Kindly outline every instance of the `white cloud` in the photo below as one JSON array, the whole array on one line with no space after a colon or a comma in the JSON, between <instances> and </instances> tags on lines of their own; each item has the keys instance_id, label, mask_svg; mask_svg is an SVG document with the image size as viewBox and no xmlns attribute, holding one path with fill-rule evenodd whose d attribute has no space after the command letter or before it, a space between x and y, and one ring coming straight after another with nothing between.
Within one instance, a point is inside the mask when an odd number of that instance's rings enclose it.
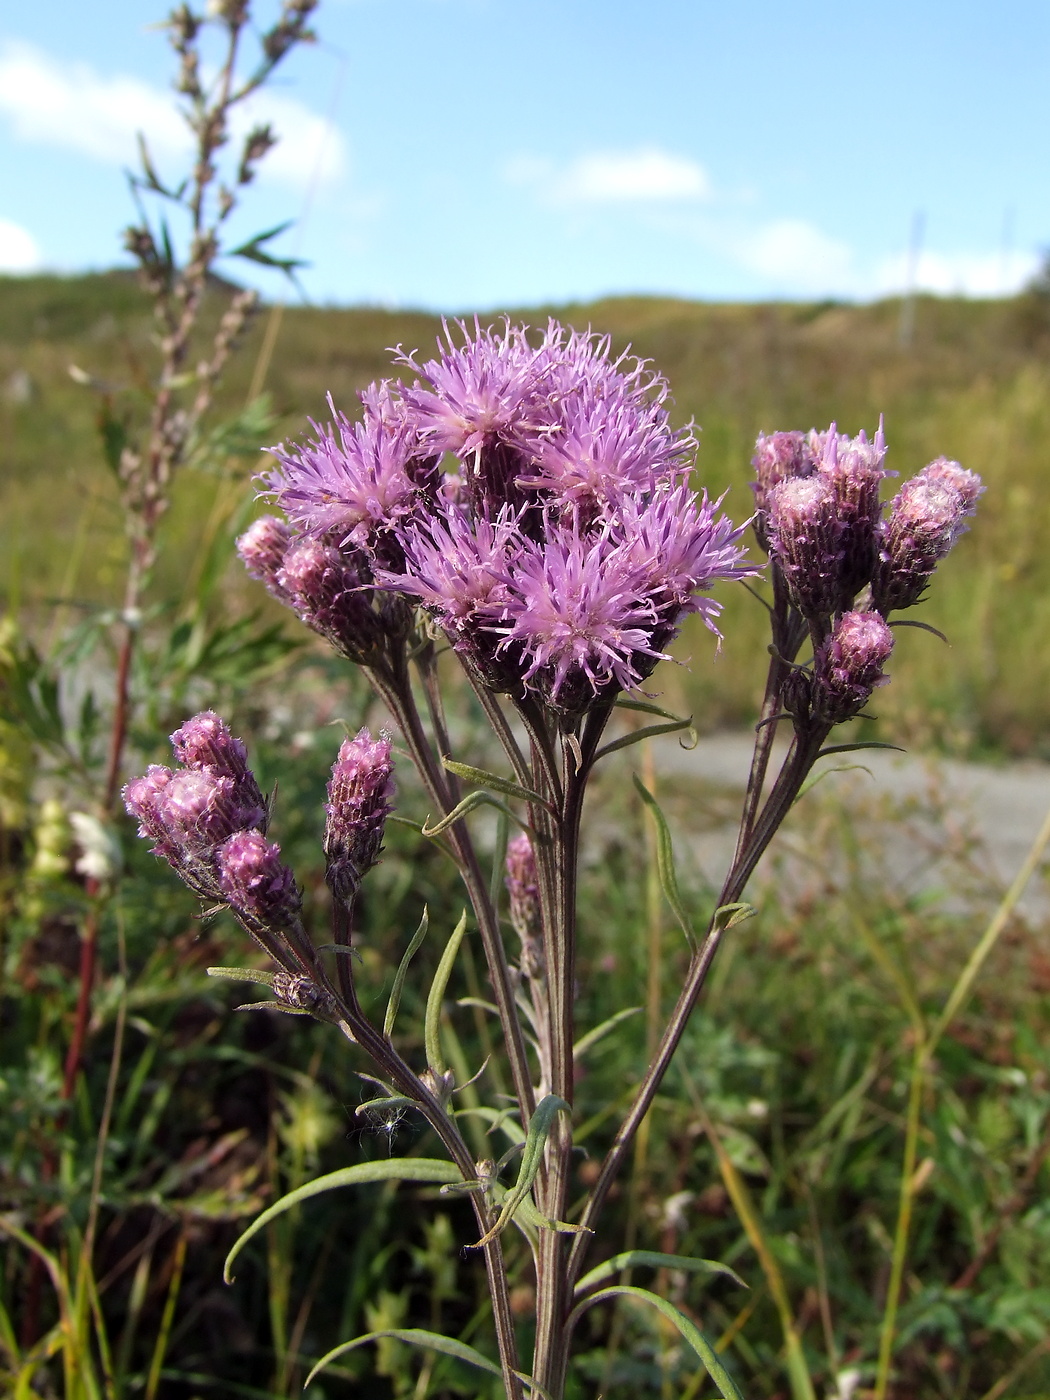
<instances>
[{"instance_id":1,"label":"white cloud","mask_svg":"<svg viewBox=\"0 0 1050 1400\"><path fill-rule=\"evenodd\" d=\"M875 271L873 291L877 294L900 293L911 281L918 290L947 295L965 295L975 297L993 297L1016 293L1037 272L1040 260L1034 253L968 252L944 253L931 250L920 253L913 276L905 254L881 260Z\"/></svg>"},{"instance_id":2,"label":"white cloud","mask_svg":"<svg viewBox=\"0 0 1050 1400\"><path fill-rule=\"evenodd\" d=\"M133 165L136 158L136 132L142 131L157 162L185 157L190 148L190 137L172 95L128 75L101 76L84 63L63 63L24 42L7 42L0 46L0 110L10 117L16 136L25 141L67 148L107 163ZM236 141L255 122L270 121L281 141L260 166L260 176L302 186L317 177L327 182L338 178L346 165L343 139L333 125L288 96L261 91L235 112L230 124Z\"/></svg>"},{"instance_id":3,"label":"white cloud","mask_svg":"<svg viewBox=\"0 0 1050 1400\"><path fill-rule=\"evenodd\" d=\"M7 273L26 273L34 271L41 265L42 259L41 251L32 235L23 227L5 218L0 218L0 271Z\"/></svg>"},{"instance_id":4,"label":"white cloud","mask_svg":"<svg viewBox=\"0 0 1050 1400\"><path fill-rule=\"evenodd\" d=\"M844 243L829 236L805 220L784 218L773 221L740 239L735 246L736 259L746 268L761 275L792 293L810 294L843 292L854 287L857 281L852 250Z\"/></svg>"},{"instance_id":5,"label":"white cloud","mask_svg":"<svg viewBox=\"0 0 1050 1400\"><path fill-rule=\"evenodd\" d=\"M544 159L525 156L516 158L505 165L504 176L510 183L535 186L547 199L557 203L588 204L645 204L694 201L708 198L711 192L709 177L703 167L690 158L649 145L623 150L609 150L586 153L560 167Z\"/></svg>"}]
</instances>

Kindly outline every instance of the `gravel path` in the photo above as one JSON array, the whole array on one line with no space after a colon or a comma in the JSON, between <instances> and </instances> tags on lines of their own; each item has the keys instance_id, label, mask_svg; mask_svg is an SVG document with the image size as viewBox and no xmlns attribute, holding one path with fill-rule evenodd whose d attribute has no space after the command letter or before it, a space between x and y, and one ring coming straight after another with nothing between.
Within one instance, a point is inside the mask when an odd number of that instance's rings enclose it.
<instances>
[{"instance_id":1,"label":"gravel path","mask_svg":"<svg viewBox=\"0 0 1050 1400\"><path fill-rule=\"evenodd\" d=\"M1015 876L1050 808L1050 765L1027 761L988 766L873 749L823 761L822 766L861 765L869 771L832 772L820 783L825 796L848 795L850 809L863 814L854 827L862 835L865 857L883 870L901 893L938 888L951 903L983 884L985 899L1001 893ZM656 742L653 755L661 780L680 790L696 782L698 798L691 821L688 805L677 804L678 821L688 827L689 857L711 884L719 883L733 849L739 795L744 789L752 751L752 736L732 731L704 737L693 750L684 750L668 740ZM1020 906L1028 921L1050 920L1050 882L1046 863L1030 884ZM813 867L813 851L803 856L798 827L805 805L785 825L784 840L800 849L799 861ZM770 877L771 852L755 876L757 884ZM980 876L970 884L959 874L966 867Z\"/></svg>"}]
</instances>

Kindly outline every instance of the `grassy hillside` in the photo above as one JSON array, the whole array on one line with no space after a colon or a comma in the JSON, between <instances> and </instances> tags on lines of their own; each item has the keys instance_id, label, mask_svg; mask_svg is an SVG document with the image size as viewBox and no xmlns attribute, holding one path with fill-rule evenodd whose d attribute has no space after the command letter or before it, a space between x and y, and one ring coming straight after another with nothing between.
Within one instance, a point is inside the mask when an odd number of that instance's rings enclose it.
<instances>
[{"instance_id":1,"label":"grassy hillside","mask_svg":"<svg viewBox=\"0 0 1050 1400\"><path fill-rule=\"evenodd\" d=\"M902 633L893 667L895 684L878 697L884 732L953 749L1050 754L1050 513L1044 501L1050 438L1050 307L1035 293L1006 303L920 298L911 346L899 345L900 303L720 306L650 298L621 298L548 310L578 327L589 325L654 361L671 382L679 419L694 418L702 429L698 479L714 494L729 488L727 507L738 518L750 512L749 459L756 432L837 424L852 433L885 417L893 468L909 475L934 456L947 453L983 475L989 487L973 529L948 561L921 616L950 635L953 652L919 631ZM103 465L92 423L97 401L67 373L73 363L116 387L133 385L150 355L149 309L129 275L109 274L72 279L0 279L0 586L9 604L31 604L39 625L51 600L113 601L124 551L115 483ZM284 312L266 382L278 420L277 435L300 432L307 415L322 415L326 391L351 408L354 389L389 370L386 346L429 347L440 324L432 315L375 309L294 308ZM749 719L764 670L765 623L757 604L740 590L726 596L725 647L717 661L701 628L681 641L678 654L694 658L692 671L672 670L661 681L669 700L690 706L704 727ZM181 595L218 486L187 473L167 525L167 551L156 579L159 596ZM264 312L234 364L219 408L232 411L245 402L268 322ZM253 595L231 572L231 607ZM546 317L545 308L524 313L533 322Z\"/></svg>"}]
</instances>

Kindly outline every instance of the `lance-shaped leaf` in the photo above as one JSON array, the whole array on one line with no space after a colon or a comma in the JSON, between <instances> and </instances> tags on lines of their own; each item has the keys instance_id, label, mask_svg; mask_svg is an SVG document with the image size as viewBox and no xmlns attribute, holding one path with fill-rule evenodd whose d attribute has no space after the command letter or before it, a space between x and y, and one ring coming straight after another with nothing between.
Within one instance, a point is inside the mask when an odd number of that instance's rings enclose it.
<instances>
[{"instance_id":1,"label":"lance-shaped leaf","mask_svg":"<svg viewBox=\"0 0 1050 1400\"><path fill-rule=\"evenodd\" d=\"M903 753L907 751L897 745L876 741L862 741L864 742L846 743L827 746L822 748L817 755L817 759L828 756L843 753L853 752L866 749L884 749Z\"/></svg>"},{"instance_id":2,"label":"lance-shaped leaf","mask_svg":"<svg viewBox=\"0 0 1050 1400\"><path fill-rule=\"evenodd\" d=\"M529 824L523 821L503 802L485 790L475 790L462 799L446 816L433 825L427 821L420 829L423 836L430 838L441 834L456 822L481 806L491 806L499 812L503 818L513 820L526 829L532 830Z\"/></svg>"},{"instance_id":3,"label":"lance-shaped leaf","mask_svg":"<svg viewBox=\"0 0 1050 1400\"><path fill-rule=\"evenodd\" d=\"M396 972L385 1015L383 1030L384 1037L390 1038L411 961L421 945L427 933L429 921L428 910L425 905L420 922L409 944Z\"/></svg>"},{"instance_id":4,"label":"lance-shaped leaf","mask_svg":"<svg viewBox=\"0 0 1050 1400\"><path fill-rule=\"evenodd\" d=\"M478 1248L500 1235L529 1194L541 1164L547 1139L552 1129L556 1115L560 1112L571 1113L570 1107L564 1099L552 1094L546 1096L537 1106L530 1120L517 1179L514 1186L506 1192L498 1219L491 1229L478 1241ZM562 1222L547 1221L541 1214L537 1223L562 1232L578 1232L583 1228Z\"/></svg>"},{"instance_id":5,"label":"lance-shaped leaf","mask_svg":"<svg viewBox=\"0 0 1050 1400\"><path fill-rule=\"evenodd\" d=\"M576 1285L575 1292L577 1296L583 1295L606 1279L614 1276L626 1269L645 1266L723 1275L729 1278L742 1287L749 1287L742 1278L728 1266L718 1261L642 1250L631 1250L613 1256L582 1277Z\"/></svg>"},{"instance_id":6,"label":"lance-shaped leaf","mask_svg":"<svg viewBox=\"0 0 1050 1400\"><path fill-rule=\"evenodd\" d=\"M473 783L480 787L531 803L539 803L554 813L553 805L540 794L499 775L443 757L442 762L445 769L455 775Z\"/></svg>"},{"instance_id":7,"label":"lance-shaped leaf","mask_svg":"<svg viewBox=\"0 0 1050 1400\"><path fill-rule=\"evenodd\" d=\"M649 714L664 719L676 721L685 724L690 723L690 719L682 717L653 703L625 698L620 698L616 700L614 708Z\"/></svg>"},{"instance_id":8,"label":"lance-shaped leaf","mask_svg":"<svg viewBox=\"0 0 1050 1400\"><path fill-rule=\"evenodd\" d=\"M595 755L595 762L612 753L647 739L687 729L691 739L690 748L695 748L698 736L690 720L676 720L649 726L634 731L601 747Z\"/></svg>"},{"instance_id":9,"label":"lance-shaped leaf","mask_svg":"<svg viewBox=\"0 0 1050 1400\"><path fill-rule=\"evenodd\" d=\"M322 1176L290 1192L266 1209L237 1240L227 1256L224 1266L224 1281L233 1282L231 1267L234 1260L250 1240L273 1219L310 1198L334 1189L388 1180L437 1184L462 1181L462 1174L453 1162L438 1159L407 1158L379 1160L357 1164Z\"/></svg>"},{"instance_id":10,"label":"lance-shaped leaf","mask_svg":"<svg viewBox=\"0 0 1050 1400\"><path fill-rule=\"evenodd\" d=\"M621 1296L637 1298L654 1308L673 1324L683 1338L694 1350L725 1400L743 1400L743 1396L722 1363L714 1347L692 1321L670 1303L648 1290L628 1285L618 1285L600 1291L583 1300L570 1314L567 1325L570 1329L582 1313L599 1302Z\"/></svg>"},{"instance_id":11,"label":"lance-shaped leaf","mask_svg":"<svg viewBox=\"0 0 1050 1400\"><path fill-rule=\"evenodd\" d=\"M430 1070L437 1075L444 1075L446 1068L440 1044L440 1021L442 1004L456 956L466 930L467 915L465 909L451 936L439 962L428 996L425 1014L424 1033L426 1055Z\"/></svg>"},{"instance_id":12,"label":"lance-shaped leaf","mask_svg":"<svg viewBox=\"0 0 1050 1400\"><path fill-rule=\"evenodd\" d=\"M254 969L246 969L230 967L216 967L207 967L206 974L210 977L233 981L255 983L273 988L275 973Z\"/></svg>"},{"instance_id":13,"label":"lance-shaped leaf","mask_svg":"<svg viewBox=\"0 0 1050 1400\"><path fill-rule=\"evenodd\" d=\"M436 1351L498 1377L503 1375L498 1365L467 1344L424 1329L405 1328L401 1329L384 1329L364 1334L331 1350L315 1364L304 1382L304 1389L308 1388L314 1377L335 1359L364 1344L386 1338L395 1339L423 1349ZM519 1379L544 1400L550 1400L549 1394L524 1372L513 1372Z\"/></svg>"},{"instance_id":14,"label":"lance-shaped leaf","mask_svg":"<svg viewBox=\"0 0 1050 1400\"><path fill-rule=\"evenodd\" d=\"M635 786L649 809L656 827L657 837L657 865L659 881L666 900L690 945L695 941L692 926L685 909L679 892L674 863L673 848L669 828L658 803L638 777L634 775Z\"/></svg>"},{"instance_id":15,"label":"lance-shaped leaf","mask_svg":"<svg viewBox=\"0 0 1050 1400\"><path fill-rule=\"evenodd\" d=\"M573 1046L573 1059L580 1059L621 1022L641 1012L645 1008L637 1006L623 1009L585 1034Z\"/></svg>"}]
</instances>

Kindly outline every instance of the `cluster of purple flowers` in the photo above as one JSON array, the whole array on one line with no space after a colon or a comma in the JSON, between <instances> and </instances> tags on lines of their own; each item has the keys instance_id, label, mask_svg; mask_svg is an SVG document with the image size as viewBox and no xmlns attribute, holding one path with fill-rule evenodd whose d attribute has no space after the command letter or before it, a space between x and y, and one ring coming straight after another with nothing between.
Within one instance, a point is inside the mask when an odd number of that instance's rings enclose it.
<instances>
[{"instance_id":1,"label":"cluster of purple flowers","mask_svg":"<svg viewBox=\"0 0 1050 1400\"><path fill-rule=\"evenodd\" d=\"M552 321L534 344L523 327L448 329L438 357L425 362L403 354L398 359L415 377L410 384L384 381L362 393L363 419L353 424L332 406L333 422L306 442L274 448L278 466L264 482L287 519L263 518L238 545L249 570L344 653L367 665L381 654L385 638L404 636L407 610L420 605L435 619L467 666L492 688L518 695L531 692L562 713L577 716L599 699L639 685L663 656L684 615L697 611L713 631L720 606L704 593L719 579L736 579L756 572L744 559L739 528L687 485L696 439L669 424L666 383L635 359L611 357L609 339L570 331Z\"/></svg>"},{"instance_id":2,"label":"cluster of purple flowers","mask_svg":"<svg viewBox=\"0 0 1050 1400\"><path fill-rule=\"evenodd\" d=\"M126 809L139 823L139 835L153 841L153 854L166 859L189 887L203 899L229 905L251 931L283 931L298 925L301 903L291 870L281 862L279 846L266 840L268 809L249 766L245 747L216 713L205 711L191 718L171 736L175 755L183 766L174 770L151 764L145 775L130 782L122 791Z\"/></svg>"},{"instance_id":3,"label":"cluster of purple flowers","mask_svg":"<svg viewBox=\"0 0 1050 1400\"><path fill-rule=\"evenodd\" d=\"M888 614L919 602L936 566L960 536L983 488L979 476L942 457L908 480L887 507L879 501L886 446L881 424L872 442L861 432L855 440L838 433L834 424L826 433L781 432L758 438L755 456L756 535L777 566L792 603L806 623L814 645L813 677L794 686L794 703L831 725L858 713L875 688L886 681L882 669L894 645Z\"/></svg>"}]
</instances>

